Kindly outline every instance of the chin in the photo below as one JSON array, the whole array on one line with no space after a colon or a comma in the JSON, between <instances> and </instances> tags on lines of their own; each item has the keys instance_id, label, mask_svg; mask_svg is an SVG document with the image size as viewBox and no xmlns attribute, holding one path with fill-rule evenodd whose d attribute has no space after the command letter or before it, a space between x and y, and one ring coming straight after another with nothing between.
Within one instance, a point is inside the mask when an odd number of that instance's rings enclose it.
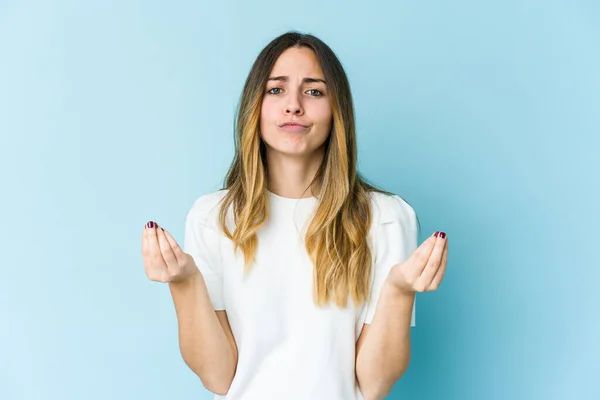
<instances>
[{"instance_id":1,"label":"chin","mask_svg":"<svg viewBox=\"0 0 600 400\"><path fill-rule=\"evenodd\" d=\"M283 156L296 157L300 156L304 156L310 153L309 151L297 149L273 149L274 152L279 154Z\"/></svg>"}]
</instances>

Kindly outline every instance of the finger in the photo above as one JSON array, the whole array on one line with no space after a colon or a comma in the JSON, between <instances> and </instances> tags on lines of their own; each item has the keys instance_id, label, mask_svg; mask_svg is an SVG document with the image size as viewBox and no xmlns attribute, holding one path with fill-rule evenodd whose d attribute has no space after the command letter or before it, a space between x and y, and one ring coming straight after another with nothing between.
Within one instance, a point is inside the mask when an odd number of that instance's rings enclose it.
<instances>
[{"instance_id":1,"label":"finger","mask_svg":"<svg viewBox=\"0 0 600 400\"><path fill-rule=\"evenodd\" d=\"M169 243L178 262L180 264L184 261L185 257L185 255L183 251L179 245L176 241L167 230L163 230L166 238Z\"/></svg>"},{"instance_id":2,"label":"finger","mask_svg":"<svg viewBox=\"0 0 600 400\"><path fill-rule=\"evenodd\" d=\"M437 272L432 282L431 286L431 290L436 290L439 286L441 282L445 272L447 263L448 253L448 242L446 239L446 243L444 251L442 258L440 267Z\"/></svg>"},{"instance_id":3,"label":"finger","mask_svg":"<svg viewBox=\"0 0 600 400\"><path fill-rule=\"evenodd\" d=\"M167 269L161 253L156 230L158 225L154 222L150 221L146 226L147 255L149 274L163 282L166 282L167 274Z\"/></svg>"},{"instance_id":4,"label":"finger","mask_svg":"<svg viewBox=\"0 0 600 400\"><path fill-rule=\"evenodd\" d=\"M430 257L431 253L434 248L437 238L432 235L422 243L412 254L407 261L407 265L411 265L411 274L414 274L414 276L420 276L425 268Z\"/></svg>"},{"instance_id":5,"label":"finger","mask_svg":"<svg viewBox=\"0 0 600 400\"><path fill-rule=\"evenodd\" d=\"M432 281L440 266L441 261L443 254L446 241L445 238L437 237L435 243L434 247L431 253L429 258L426 263L426 265L421 274L417 279L414 285L415 290L422 292L428 291Z\"/></svg>"},{"instance_id":6,"label":"finger","mask_svg":"<svg viewBox=\"0 0 600 400\"><path fill-rule=\"evenodd\" d=\"M178 269L178 263L174 253L166 237L162 228L157 228L156 230L161 254L164 261L167 267L167 271L172 274L176 273Z\"/></svg>"},{"instance_id":7,"label":"finger","mask_svg":"<svg viewBox=\"0 0 600 400\"><path fill-rule=\"evenodd\" d=\"M158 239L156 231L156 223L150 221L146 226L146 238L148 246L148 255L152 258L156 258L160 253L160 248L158 243Z\"/></svg>"},{"instance_id":8,"label":"finger","mask_svg":"<svg viewBox=\"0 0 600 400\"><path fill-rule=\"evenodd\" d=\"M154 265L151 258L149 248L150 248L149 237L149 228L147 223L144 227L142 234L142 258L145 272L149 279L153 279L157 277L156 271Z\"/></svg>"}]
</instances>

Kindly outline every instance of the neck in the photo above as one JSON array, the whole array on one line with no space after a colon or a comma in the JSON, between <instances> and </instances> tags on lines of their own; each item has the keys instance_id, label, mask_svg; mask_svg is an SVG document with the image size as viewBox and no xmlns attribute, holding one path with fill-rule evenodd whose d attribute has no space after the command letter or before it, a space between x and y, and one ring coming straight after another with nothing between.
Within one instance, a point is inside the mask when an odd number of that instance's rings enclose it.
<instances>
[{"instance_id":1,"label":"neck","mask_svg":"<svg viewBox=\"0 0 600 400\"><path fill-rule=\"evenodd\" d=\"M309 158L295 157L290 157L281 153L267 152L268 172L268 189L273 193L283 197L294 198L299 198L314 197L316 194L308 187L315 176L323 160L324 153L321 151L313 153Z\"/></svg>"}]
</instances>

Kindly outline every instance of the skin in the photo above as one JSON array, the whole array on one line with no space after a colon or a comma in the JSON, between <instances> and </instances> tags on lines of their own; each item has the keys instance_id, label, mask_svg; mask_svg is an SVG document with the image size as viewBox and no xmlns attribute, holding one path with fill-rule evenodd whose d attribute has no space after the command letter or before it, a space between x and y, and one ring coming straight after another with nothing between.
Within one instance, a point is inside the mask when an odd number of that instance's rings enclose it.
<instances>
[{"instance_id":1,"label":"skin","mask_svg":"<svg viewBox=\"0 0 600 400\"><path fill-rule=\"evenodd\" d=\"M305 78L325 79L318 60L312 50L305 48L290 48L281 54L273 68L269 78L282 77L286 79L268 81L261 109L260 131L267 148L267 160L270 167L269 190L283 197L297 198L310 196L314 194L304 192L320 165L324 155L324 144L330 133L332 125L332 112L326 82L306 82ZM364 324L356 346L358 378L367 400L380 399L389 393L393 385L407 369L410 355L409 327L415 293L436 290L444 275L448 251L447 239L435 235L424 242L407 261L393 267L386 281L373 326ZM279 125L287 121L294 121L309 127L300 132L288 132L281 129ZM386 373L381 374L381 366L385 366Z\"/></svg>"},{"instance_id":2,"label":"skin","mask_svg":"<svg viewBox=\"0 0 600 400\"><path fill-rule=\"evenodd\" d=\"M379 400L388 396L394 385L407 370L410 360L410 323L414 297L417 292L437 291L446 270L448 251L448 237L437 232L422 243L407 260L392 267L382 289L374 318L371 324L365 324L357 343L356 373L359 384L366 400Z\"/></svg>"},{"instance_id":3,"label":"skin","mask_svg":"<svg viewBox=\"0 0 600 400\"><path fill-rule=\"evenodd\" d=\"M279 196L292 198L309 197L314 194L305 191L324 158L324 145L330 133L332 125L332 111L326 83L320 82L305 82L304 78L324 79L324 75L317 58L313 51L307 48L298 48L292 47L283 52L276 62L269 78L287 77L276 80L268 80L261 108L260 130L261 136L267 147L267 160L269 167L269 190ZM291 121L309 126L305 130L298 132L284 131L279 125Z\"/></svg>"},{"instance_id":4,"label":"skin","mask_svg":"<svg viewBox=\"0 0 600 400\"><path fill-rule=\"evenodd\" d=\"M278 58L270 75L279 79L268 81L261 109L260 131L267 148L267 158L270 168L269 190L283 197L297 198L311 196L305 191L324 158L324 145L331 130L332 114L326 83L322 82L305 82L305 78L324 80L323 72L314 53L306 48L289 48ZM150 280L169 284L177 312L181 352L187 364L201 379L205 387L217 394L226 394L234 375L239 353L225 311L213 311L203 279L191 256L185 253L167 230L150 221L144 228L142 240L142 256L146 273ZM287 122L297 122L307 126L304 130L297 132L286 131L279 126Z\"/></svg>"},{"instance_id":5,"label":"skin","mask_svg":"<svg viewBox=\"0 0 600 400\"><path fill-rule=\"evenodd\" d=\"M266 145L269 168L269 190L279 196L291 198L309 197L315 195L306 190L324 158L324 145L332 128L332 112L326 82L305 82L306 77L324 81L324 75L315 54L308 48L290 48L281 54L273 68L269 78L286 77L268 81L261 107L260 134ZM213 311L202 277L191 256L185 253L169 233L154 222L149 222L144 229L142 240L142 255L146 272L150 280L169 283L178 315L180 344L185 361L201 379L205 387L218 394L226 394L234 375L238 356L237 347L225 311ZM448 254L448 239L434 234L422 243L409 259L392 267L383 287L372 324L364 324L356 346L356 372L360 387L366 400L378 400L384 398L407 369L410 357L410 320L415 293L437 290L445 273ZM291 121L306 125L306 129L296 132L285 131L279 125Z\"/></svg>"}]
</instances>

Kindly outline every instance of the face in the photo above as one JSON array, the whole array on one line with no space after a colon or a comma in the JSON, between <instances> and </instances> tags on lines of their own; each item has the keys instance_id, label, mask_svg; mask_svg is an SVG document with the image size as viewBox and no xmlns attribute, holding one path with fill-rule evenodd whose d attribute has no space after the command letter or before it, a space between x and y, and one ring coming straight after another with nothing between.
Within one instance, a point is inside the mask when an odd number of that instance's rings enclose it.
<instances>
[{"instance_id":1,"label":"face","mask_svg":"<svg viewBox=\"0 0 600 400\"><path fill-rule=\"evenodd\" d=\"M304 47L300 48L292 47L283 52L277 60L267 82L261 109L260 126L261 137L267 146L267 151L272 154L301 157L308 157L321 150L330 132L332 124L332 114L329 95L322 70L316 56L312 50Z\"/></svg>"}]
</instances>

